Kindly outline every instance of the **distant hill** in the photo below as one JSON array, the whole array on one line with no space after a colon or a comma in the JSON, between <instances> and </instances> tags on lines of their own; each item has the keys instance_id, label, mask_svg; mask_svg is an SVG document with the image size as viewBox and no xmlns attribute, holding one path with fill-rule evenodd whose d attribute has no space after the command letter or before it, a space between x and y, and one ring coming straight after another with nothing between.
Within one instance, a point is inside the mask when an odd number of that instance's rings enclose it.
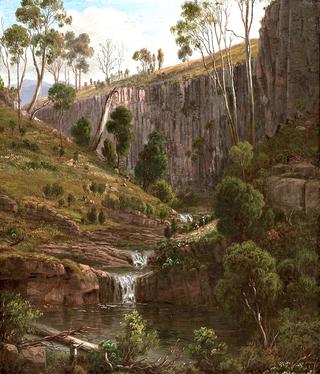
<instances>
[{"instance_id":1,"label":"distant hill","mask_svg":"<svg viewBox=\"0 0 320 374\"><path fill-rule=\"evenodd\" d=\"M21 94L22 106L28 104L31 100L33 96L36 86L36 81L34 80L30 80L26 79L23 83ZM40 97L44 97L48 95L48 91L52 84L43 81L42 88L40 93Z\"/></svg>"}]
</instances>

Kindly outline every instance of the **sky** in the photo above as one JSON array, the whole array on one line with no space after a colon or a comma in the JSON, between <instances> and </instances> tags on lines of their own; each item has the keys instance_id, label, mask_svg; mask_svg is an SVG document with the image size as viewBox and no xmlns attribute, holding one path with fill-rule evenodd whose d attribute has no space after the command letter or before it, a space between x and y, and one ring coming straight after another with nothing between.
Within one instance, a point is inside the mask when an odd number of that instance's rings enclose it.
<instances>
[{"instance_id":1,"label":"sky","mask_svg":"<svg viewBox=\"0 0 320 374\"><path fill-rule=\"evenodd\" d=\"M73 19L71 28L75 33L88 32L93 48L98 52L100 44L107 38L111 38L118 42L123 43L126 49L126 58L124 69L128 67L131 73L135 73L137 64L131 59L133 52L143 47L147 47L153 54L161 47L165 54L165 67L179 62L177 55L177 47L169 28L175 24L179 17L184 0L65 0L64 4L68 13ZM5 27L15 22L15 10L20 5L20 0L0 0L0 17L4 17ZM263 15L263 3L257 6L255 23L253 28L252 37L257 37L261 19ZM232 28L241 34L242 29L241 24L238 20L237 8L234 6L231 10L231 18ZM91 77L95 79L104 77L99 71L95 56L91 62L91 71L85 78ZM33 72L28 70L28 78L32 78ZM46 75L46 80L50 82L50 77Z\"/></svg>"}]
</instances>

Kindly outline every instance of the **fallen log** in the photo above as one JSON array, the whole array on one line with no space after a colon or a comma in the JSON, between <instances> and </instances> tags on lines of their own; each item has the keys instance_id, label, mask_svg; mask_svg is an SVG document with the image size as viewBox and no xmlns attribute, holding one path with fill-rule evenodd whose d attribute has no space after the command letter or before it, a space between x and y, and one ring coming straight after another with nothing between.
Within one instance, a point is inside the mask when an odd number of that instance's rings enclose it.
<instances>
[{"instance_id":1,"label":"fallen log","mask_svg":"<svg viewBox=\"0 0 320 374\"><path fill-rule=\"evenodd\" d=\"M31 327L35 333L43 338L36 341L32 341L24 343L28 345L33 345L38 343L40 344L46 341L53 341L69 346L67 347L73 346L77 346L79 350L82 350L87 352L92 351L99 351L99 346L96 344L88 342L72 336L73 335L82 333L86 329L82 328L75 330L59 331L55 329L42 324L36 323L32 323Z\"/></svg>"}]
</instances>

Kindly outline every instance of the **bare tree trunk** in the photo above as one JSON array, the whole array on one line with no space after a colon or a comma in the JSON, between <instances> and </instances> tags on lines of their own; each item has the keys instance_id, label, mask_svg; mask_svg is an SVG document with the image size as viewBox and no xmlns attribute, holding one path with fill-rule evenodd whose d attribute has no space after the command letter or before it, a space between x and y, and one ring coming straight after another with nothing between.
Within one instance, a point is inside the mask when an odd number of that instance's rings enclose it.
<instances>
[{"instance_id":1,"label":"bare tree trunk","mask_svg":"<svg viewBox=\"0 0 320 374\"><path fill-rule=\"evenodd\" d=\"M21 129L21 106L20 89L21 89L20 82L20 64L18 59L17 66L17 98L18 104L18 126L19 132Z\"/></svg>"},{"instance_id":2,"label":"bare tree trunk","mask_svg":"<svg viewBox=\"0 0 320 374\"><path fill-rule=\"evenodd\" d=\"M34 65L36 69L37 77L37 85L32 99L27 109L28 114L31 114L35 104L39 96L41 89L43 79L45 70L46 60L46 51L42 52L41 65L40 70L36 59L35 52L36 51L32 50L32 54Z\"/></svg>"},{"instance_id":3,"label":"bare tree trunk","mask_svg":"<svg viewBox=\"0 0 320 374\"><path fill-rule=\"evenodd\" d=\"M79 91L81 88L81 69L79 69Z\"/></svg>"},{"instance_id":4,"label":"bare tree trunk","mask_svg":"<svg viewBox=\"0 0 320 374\"><path fill-rule=\"evenodd\" d=\"M101 138L105 130L109 113L112 102L112 98L115 93L117 92L117 88L113 88L109 94L107 95L104 107L104 111L103 112L98 126L92 143L92 148L95 152L100 144Z\"/></svg>"}]
</instances>

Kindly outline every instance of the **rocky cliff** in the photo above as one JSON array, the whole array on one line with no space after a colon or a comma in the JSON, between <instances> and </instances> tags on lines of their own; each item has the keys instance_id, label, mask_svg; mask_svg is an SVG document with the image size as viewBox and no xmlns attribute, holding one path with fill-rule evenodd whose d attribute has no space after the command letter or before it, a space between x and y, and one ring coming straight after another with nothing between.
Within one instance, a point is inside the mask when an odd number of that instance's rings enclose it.
<instances>
[{"instance_id":1,"label":"rocky cliff","mask_svg":"<svg viewBox=\"0 0 320 374\"><path fill-rule=\"evenodd\" d=\"M199 76L191 79L166 80L143 87L121 87L113 101L111 110L119 105L125 105L133 113L135 137L126 164L131 170L137 161L138 155L153 129L159 129L166 135L169 160L169 180L176 187L208 188L219 178L231 143L226 124L226 116L222 98L213 89L207 76ZM300 112L312 113L317 110L319 97L319 24L320 3L314 0L276 0L268 7L262 24L258 57L255 62L254 77L256 100L256 121L258 138L275 135L278 125L295 116ZM64 114L63 127L65 135L69 136L71 125L82 116L88 117L96 128L103 111L106 93L79 99L68 113ZM247 121L245 104L247 92L246 88L245 67L240 64L235 67L235 80L239 111L239 124L241 136L246 136ZM48 107L38 113L39 118L53 126L57 125L57 117L52 108ZM200 157L192 156L192 143L199 138L203 138L205 143Z\"/></svg>"}]
</instances>

